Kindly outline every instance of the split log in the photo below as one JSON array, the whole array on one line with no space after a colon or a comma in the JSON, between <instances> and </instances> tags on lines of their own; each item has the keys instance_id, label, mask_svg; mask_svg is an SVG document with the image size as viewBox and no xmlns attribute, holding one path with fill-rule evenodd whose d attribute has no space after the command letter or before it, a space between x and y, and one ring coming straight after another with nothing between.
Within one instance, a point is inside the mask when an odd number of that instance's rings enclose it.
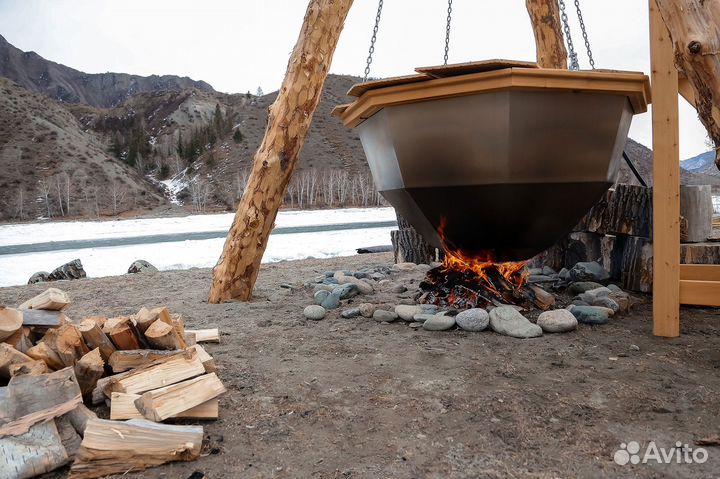
<instances>
[{"instance_id":1,"label":"split log","mask_svg":"<svg viewBox=\"0 0 720 479\"><path fill-rule=\"evenodd\" d=\"M219 343L220 341L219 332L218 328L213 328L209 329L187 330L185 331L195 333L197 343L198 342L208 342Z\"/></svg>"},{"instance_id":2,"label":"split log","mask_svg":"<svg viewBox=\"0 0 720 479\"><path fill-rule=\"evenodd\" d=\"M70 472L70 479L90 479L128 471L138 471L172 461L188 461L197 459L200 455L203 437L203 428L199 426L186 426L159 424L144 420L114 421L98 419L93 419L88 422L84 438Z\"/></svg>"},{"instance_id":3,"label":"split log","mask_svg":"<svg viewBox=\"0 0 720 479\"><path fill-rule=\"evenodd\" d=\"M602 198L598 201L575 227L573 231L583 231L604 234L637 236L651 238L652 232L652 188L626 184L619 184L612 190L608 190Z\"/></svg>"},{"instance_id":4,"label":"split log","mask_svg":"<svg viewBox=\"0 0 720 479\"><path fill-rule=\"evenodd\" d=\"M111 340L117 349L124 350L133 350L141 348L141 342L137 329L129 316L110 318L103 327L103 331Z\"/></svg>"},{"instance_id":5,"label":"split log","mask_svg":"<svg viewBox=\"0 0 720 479\"><path fill-rule=\"evenodd\" d=\"M6 408L9 422L0 425L0 437L7 435L17 436L26 433L34 424L48 420L67 413L82 403L82 396L72 368L66 368L56 372L39 376L32 376L26 375L13 377L10 381L7 388Z\"/></svg>"},{"instance_id":6,"label":"split log","mask_svg":"<svg viewBox=\"0 0 720 479\"><path fill-rule=\"evenodd\" d=\"M0 474L2 478L21 479L31 478L54 470L68 463L70 459L62 442L61 437L54 421L49 421L32 426L26 433L13 437L7 437L0 439L0 456L2 460L0 467Z\"/></svg>"},{"instance_id":7,"label":"split log","mask_svg":"<svg viewBox=\"0 0 720 479\"><path fill-rule=\"evenodd\" d=\"M680 260L681 264L720 264L720 243L705 243L682 244L680 250Z\"/></svg>"},{"instance_id":8,"label":"split log","mask_svg":"<svg viewBox=\"0 0 720 479\"><path fill-rule=\"evenodd\" d=\"M91 405L98 405L104 403L110 396L110 392L105 392L111 382L119 380L126 375L130 373L130 371L118 374L111 376L107 376L99 379L94 390L91 395Z\"/></svg>"},{"instance_id":9,"label":"split log","mask_svg":"<svg viewBox=\"0 0 720 479\"><path fill-rule=\"evenodd\" d=\"M197 344L197 338L195 333L194 332L190 332L186 330L184 334L184 338L186 346L187 347L193 346L193 345Z\"/></svg>"},{"instance_id":10,"label":"split log","mask_svg":"<svg viewBox=\"0 0 720 479\"><path fill-rule=\"evenodd\" d=\"M135 316L135 321L140 332L144 333L147 328L154 322L159 319L168 324L172 325L173 323L170 313L166 307L159 307L151 310L146 308L141 308L139 312Z\"/></svg>"},{"instance_id":11,"label":"split log","mask_svg":"<svg viewBox=\"0 0 720 479\"><path fill-rule=\"evenodd\" d=\"M79 361L75 365L75 374L83 396L89 395L94 389L98 380L104 375L104 362L99 348L96 348L81 357Z\"/></svg>"},{"instance_id":12,"label":"split log","mask_svg":"<svg viewBox=\"0 0 720 479\"><path fill-rule=\"evenodd\" d=\"M59 311L53 311L36 309L23 310L23 326L42 327L58 327L69 322L67 316L63 313Z\"/></svg>"},{"instance_id":13,"label":"split log","mask_svg":"<svg viewBox=\"0 0 720 479\"><path fill-rule=\"evenodd\" d=\"M158 319L149 326L145 332L145 336L151 346L157 349L172 350L182 349L185 345L185 341L180 336L174 325L165 323L160 319Z\"/></svg>"},{"instance_id":14,"label":"split log","mask_svg":"<svg viewBox=\"0 0 720 479\"><path fill-rule=\"evenodd\" d=\"M44 361L32 360L28 362L12 364L9 369L11 377L22 375L33 375L35 376L52 372L52 371L47 365Z\"/></svg>"},{"instance_id":15,"label":"split log","mask_svg":"<svg viewBox=\"0 0 720 479\"><path fill-rule=\"evenodd\" d=\"M181 315L177 315L171 319L173 328L174 328L180 343L182 350L188 346L185 340L185 328L184 321Z\"/></svg>"},{"instance_id":16,"label":"split log","mask_svg":"<svg viewBox=\"0 0 720 479\"><path fill-rule=\"evenodd\" d=\"M627 237L623 254L621 278L621 284L623 289L633 291L648 292L652 292L652 275L653 255L652 244L648 239L637 237Z\"/></svg>"},{"instance_id":17,"label":"split log","mask_svg":"<svg viewBox=\"0 0 720 479\"><path fill-rule=\"evenodd\" d=\"M694 243L705 242L711 234L712 230L712 221L713 209L711 187L710 185L681 185L680 188L681 242L686 243Z\"/></svg>"},{"instance_id":18,"label":"split log","mask_svg":"<svg viewBox=\"0 0 720 479\"><path fill-rule=\"evenodd\" d=\"M105 387L105 394L108 395L112 392L134 393L138 394L169 385L203 374L205 370L197 352L193 349L189 349L168 357L159 359L147 365L130 371L117 380L117 375Z\"/></svg>"},{"instance_id":19,"label":"split log","mask_svg":"<svg viewBox=\"0 0 720 479\"><path fill-rule=\"evenodd\" d=\"M113 353L110 357L108 363L114 373L118 373L137 368L146 365L159 359L177 354L177 351L159 350L148 350L143 349L139 350L129 350L125 351L119 350Z\"/></svg>"},{"instance_id":20,"label":"split log","mask_svg":"<svg viewBox=\"0 0 720 479\"><path fill-rule=\"evenodd\" d=\"M28 327L22 327L13 334L2 341L3 342L12 346L19 351L27 354L27 351L33 346L32 342L29 337L30 332Z\"/></svg>"},{"instance_id":21,"label":"split log","mask_svg":"<svg viewBox=\"0 0 720 479\"><path fill-rule=\"evenodd\" d=\"M62 290L55 288L48 288L47 290L21 304L18 309L22 310L29 309L37 309L58 311L61 310L71 302L67 294Z\"/></svg>"},{"instance_id":22,"label":"split log","mask_svg":"<svg viewBox=\"0 0 720 479\"><path fill-rule=\"evenodd\" d=\"M65 366L74 366L77 361L85 354L90 351L83 339L81 334L76 325L72 324L64 324L58 328L48 330L42 340L50 348L55 351Z\"/></svg>"},{"instance_id":23,"label":"split log","mask_svg":"<svg viewBox=\"0 0 720 479\"><path fill-rule=\"evenodd\" d=\"M310 0L298 40L289 60L286 75L275 102L270 107L265 135L253 161L252 171L219 260L213 271L213 280L209 297L210 304L230 299L249 300L259 271L261 260L274 224L278 209L282 203L302 146L320 97L338 39L353 0Z\"/></svg>"},{"instance_id":24,"label":"split log","mask_svg":"<svg viewBox=\"0 0 720 479\"><path fill-rule=\"evenodd\" d=\"M203 365L206 373L217 372L217 366L215 360L201 345L197 344L188 349L193 349L197 353L199 358Z\"/></svg>"},{"instance_id":25,"label":"split log","mask_svg":"<svg viewBox=\"0 0 720 479\"><path fill-rule=\"evenodd\" d=\"M626 237L622 236L604 235L600 241L600 263L609 274L611 279L616 280L621 279L622 273L622 262L625 249Z\"/></svg>"},{"instance_id":26,"label":"split log","mask_svg":"<svg viewBox=\"0 0 720 479\"><path fill-rule=\"evenodd\" d=\"M21 329L23 324L23 316L21 311L14 309L0 306L0 341L3 341L11 336Z\"/></svg>"},{"instance_id":27,"label":"split log","mask_svg":"<svg viewBox=\"0 0 720 479\"><path fill-rule=\"evenodd\" d=\"M73 427L79 435L83 436L88 420L95 418L96 420L97 415L83 404L79 404L78 407L69 412L64 415L70 422Z\"/></svg>"},{"instance_id":28,"label":"split log","mask_svg":"<svg viewBox=\"0 0 720 479\"><path fill-rule=\"evenodd\" d=\"M31 362L34 360L27 355L17 350L8 344L4 343L0 343L0 377L9 378L11 377L11 371L10 369L13 365Z\"/></svg>"},{"instance_id":29,"label":"split log","mask_svg":"<svg viewBox=\"0 0 720 479\"><path fill-rule=\"evenodd\" d=\"M26 352L28 356L34 359L44 361L51 369L58 370L64 368L65 365L59 355L44 342L41 341Z\"/></svg>"},{"instance_id":30,"label":"split log","mask_svg":"<svg viewBox=\"0 0 720 479\"><path fill-rule=\"evenodd\" d=\"M147 419L155 421L162 421L171 417L176 416L190 408L198 406L227 391L215 373L212 373L146 392L135 400L135 406Z\"/></svg>"},{"instance_id":31,"label":"split log","mask_svg":"<svg viewBox=\"0 0 720 479\"><path fill-rule=\"evenodd\" d=\"M116 350L115 346L94 319L90 318L83 319L78 328L82 335L85 342L89 348L99 348L103 360L108 361L110 357Z\"/></svg>"},{"instance_id":32,"label":"split log","mask_svg":"<svg viewBox=\"0 0 720 479\"><path fill-rule=\"evenodd\" d=\"M111 396L110 409L110 420L144 419L143 413L142 415L135 405L135 400L140 399L142 395L113 392ZM215 398L207 401L199 405L181 412L168 419L201 419L205 420L216 419L219 417L219 400Z\"/></svg>"},{"instance_id":33,"label":"split log","mask_svg":"<svg viewBox=\"0 0 720 479\"><path fill-rule=\"evenodd\" d=\"M720 26L718 22L720 15L720 3L714 1L690 0L657 0L657 7L668 30L674 47L675 66L689 81L695 93L695 106L699 117L716 147L720 145L720 56L718 52L720 45ZM720 169L720 159L716 150L716 164Z\"/></svg>"},{"instance_id":34,"label":"split log","mask_svg":"<svg viewBox=\"0 0 720 479\"><path fill-rule=\"evenodd\" d=\"M101 329L103 328L108 319L106 316L99 315L96 315L92 316L82 317L81 323L86 320L91 320L95 322Z\"/></svg>"},{"instance_id":35,"label":"split log","mask_svg":"<svg viewBox=\"0 0 720 479\"><path fill-rule=\"evenodd\" d=\"M396 216L398 224L398 230L391 231L391 242L393 247L394 261L396 263L411 262L417 264L428 264L436 260L436 248L430 246L420 234L419 234L396 209Z\"/></svg>"},{"instance_id":36,"label":"split log","mask_svg":"<svg viewBox=\"0 0 720 479\"><path fill-rule=\"evenodd\" d=\"M563 34L561 28L560 14L557 0L526 0L526 7L530 16L535 38L537 63L542 68L567 69L567 52L563 40Z\"/></svg>"}]
</instances>

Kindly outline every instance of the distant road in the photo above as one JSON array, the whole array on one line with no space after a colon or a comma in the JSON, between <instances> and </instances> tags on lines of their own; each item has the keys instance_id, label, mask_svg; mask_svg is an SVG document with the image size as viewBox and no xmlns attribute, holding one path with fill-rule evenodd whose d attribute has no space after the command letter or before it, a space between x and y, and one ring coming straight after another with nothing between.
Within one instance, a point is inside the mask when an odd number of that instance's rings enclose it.
<instances>
[{"instance_id":1,"label":"distant road","mask_svg":"<svg viewBox=\"0 0 720 479\"><path fill-rule=\"evenodd\" d=\"M112 238L100 239L74 240L0 246L0 255L6 255L80 249L98 247L107 247L172 242L177 242L193 240L203 240L226 237L227 230L195 232ZM307 226L278 227L271 231L273 235L301 233L310 233L332 231L389 227L397 226L397 221L384 221L380 222L362 222Z\"/></svg>"}]
</instances>

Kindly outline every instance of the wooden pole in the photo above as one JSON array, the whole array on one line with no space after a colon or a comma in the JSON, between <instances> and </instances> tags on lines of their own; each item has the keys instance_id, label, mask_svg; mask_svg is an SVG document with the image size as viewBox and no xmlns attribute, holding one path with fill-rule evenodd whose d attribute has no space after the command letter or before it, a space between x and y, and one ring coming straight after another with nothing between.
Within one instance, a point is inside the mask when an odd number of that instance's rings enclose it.
<instances>
[{"instance_id":1,"label":"wooden pole","mask_svg":"<svg viewBox=\"0 0 720 479\"><path fill-rule=\"evenodd\" d=\"M559 9L557 0L526 0L526 7L530 16L532 26L535 38L537 63L542 68L567 69L567 51L563 39Z\"/></svg>"},{"instance_id":2,"label":"wooden pole","mask_svg":"<svg viewBox=\"0 0 720 479\"><path fill-rule=\"evenodd\" d=\"M680 270L680 227L679 223L680 209L680 184L678 106L678 73L675 67L673 48L668 31L658 10L655 0L649 0L650 14L651 75L653 100L652 111L653 149L654 156L653 172L653 333L659 336L674 337L679 336Z\"/></svg>"},{"instance_id":3,"label":"wooden pole","mask_svg":"<svg viewBox=\"0 0 720 479\"><path fill-rule=\"evenodd\" d=\"M310 0L299 37L290 58L285 78L276 100L269 109L268 123L264 138L255 156L252 171L219 260L214 270L208 302L215 303L230 299L249 300L258 274L261 260L279 208L282 202L320 96L345 19L353 0Z\"/></svg>"},{"instance_id":4,"label":"wooden pole","mask_svg":"<svg viewBox=\"0 0 720 479\"><path fill-rule=\"evenodd\" d=\"M657 0L658 12L669 32L674 52L674 63L687 79L694 92L695 105L700 119L717 148L720 144L720 2L703 0ZM716 148L716 166L720 169L720 157Z\"/></svg>"}]
</instances>

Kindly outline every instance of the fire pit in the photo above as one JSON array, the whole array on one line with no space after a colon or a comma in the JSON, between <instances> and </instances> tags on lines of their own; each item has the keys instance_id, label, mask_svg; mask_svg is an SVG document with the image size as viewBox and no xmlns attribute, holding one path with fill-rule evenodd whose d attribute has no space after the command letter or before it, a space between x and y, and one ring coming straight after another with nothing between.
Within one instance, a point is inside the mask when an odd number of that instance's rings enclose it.
<instances>
[{"instance_id":1,"label":"fire pit","mask_svg":"<svg viewBox=\"0 0 720 479\"><path fill-rule=\"evenodd\" d=\"M544 250L569 231L613 182L633 114L646 112L649 92L647 75L627 72L547 70L499 61L423 69L419 75L359 84L348 93L358 95L356 101L337 110L346 126L357 127L376 185L384 197L435 247L451 246L452 251L479 261L509 262L528 259Z\"/></svg>"}]
</instances>

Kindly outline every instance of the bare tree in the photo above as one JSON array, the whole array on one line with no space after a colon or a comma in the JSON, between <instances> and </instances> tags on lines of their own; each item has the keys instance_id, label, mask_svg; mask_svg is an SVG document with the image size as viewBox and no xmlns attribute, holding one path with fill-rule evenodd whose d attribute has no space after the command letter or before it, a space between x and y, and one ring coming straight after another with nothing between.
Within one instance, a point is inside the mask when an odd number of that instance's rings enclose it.
<instances>
[{"instance_id":1,"label":"bare tree","mask_svg":"<svg viewBox=\"0 0 720 479\"><path fill-rule=\"evenodd\" d=\"M125 199L127 192L125 185L115 181L112 181L110 188L109 193L111 204L113 211L113 215L117 215Z\"/></svg>"},{"instance_id":2,"label":"bare tree","mask_svg":"<svg viewBox=\"0 0 720 479\"><path fill-rule=\"evenodd\" d=\"M46 213L48 218L52 217L51 205L50 200L50 195L52 191L52 187L49 181L45 179L38 180L38 190L40 195L44 201L46 209Z\"/></svg>"},{"instance_id":3,"label":"bare tree","mask_svg":"<svg viewBox=\"0 0 720 479\"><path fill-rule=\"evenodd\" d=\"M195 181L191 181L189 185L190 193L194 211L198 213L204 212L206 207L209 196L209 186L207 182L201 178L197 178Z\"/></svg>"}]
</instances>

